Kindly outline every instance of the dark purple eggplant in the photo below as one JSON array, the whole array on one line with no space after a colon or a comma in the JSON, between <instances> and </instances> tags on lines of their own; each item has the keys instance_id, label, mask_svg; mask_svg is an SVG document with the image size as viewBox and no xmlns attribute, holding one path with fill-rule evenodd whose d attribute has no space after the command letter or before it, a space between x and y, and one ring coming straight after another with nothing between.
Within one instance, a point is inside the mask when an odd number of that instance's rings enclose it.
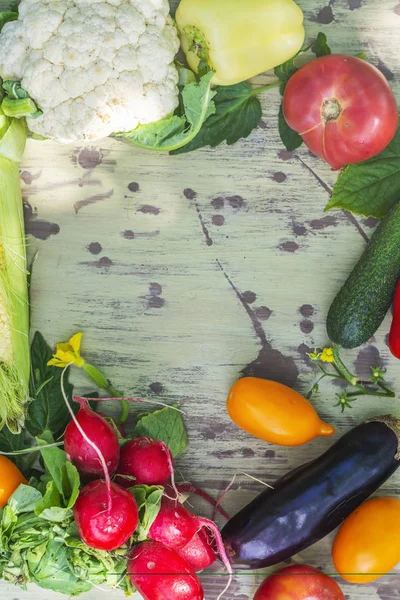
<instances>
[{"instance_id":1,"label":"dark purple eggplant","mask_svg":"<svg viewBox=\"0 0 400 600\"><path fill-rule=\"evenodd\" d=\"M318 458L289 473L275 483L274 489L267 489L231 519L221 531L226 549L232 563L253 569L269 567L287 559L320 540L341 524L343 520L388 479L400 465L400 421L390 416L372 418L352 429L338 440L334 445Z\"/></svg>"}]
</instances>

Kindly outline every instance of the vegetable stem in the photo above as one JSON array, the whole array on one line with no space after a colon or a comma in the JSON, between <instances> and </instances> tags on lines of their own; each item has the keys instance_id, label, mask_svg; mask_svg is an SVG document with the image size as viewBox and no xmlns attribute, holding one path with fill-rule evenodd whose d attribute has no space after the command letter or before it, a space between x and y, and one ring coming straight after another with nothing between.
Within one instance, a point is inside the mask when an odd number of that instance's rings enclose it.
<instances>
[{"instance_id":1,"label":"vegetable stem","mask_svg":"<svg viewBox=\"0 0 400 600\"><path fill-rule=\"evenodd\" d=\"M115 398L123 398L123 394L121 393L110 385L106 377L94 366L88 363L83 364L83 368L88 376L94 381L99 388L104 390L108 393ZM129 406L126 401L121 399L121 414L119 420L118 420L120 424L125 423L128 417L129 413Z\"/></svg>"},{"instance_id":2,"label":"vegetable stem","mask_svg":"<svg viewBox=\"0 0 400 600\"><path fill-rule=\"evenodd\" d=\"M381 382L378 382L378 385L379 387L387 392L388 397L395 397L395 393L386 386Z\"/></svg>"},{"instance_id":3,"label":"vegetable stem","mask_svg":"<svg viewBox=\"0 0 400 600\"><path fill-rule=\"evenodd\" d=\"M252 95L255 96L274 88L275 88L281 85L281 81L279 80L278 80L274 82L253 90Z\"/></svg>"},{"instance_id":4,"label":"vegetable stem","mask_svg":"<svg viewBox=\"0 0 400 600\"><path fill-rule=\"evenodd\" d=\"M335 367L345 380L353 386L357 386L358 382L358 378L349 371L342 361L340 357L340 348L336 343L331 350L333 350L334 362Z\"/></svg>"},{"instance_id":5,"label":"vegetable stem","mask_svg":"<svg viewBox=\"0 0 400 600\"><path fill-rule=\"evenodd\" d=\"M360 391L355 392L351 392L347 394L347 397L355 397L367 395L369 396L386 397L395 397L395 396L394 392L393 392L387 388L387 392L379 392L375 390L369 390L362 386L358 385L356 386Z\"/></svg>"},{"instance_id":6,"label":"vegetable stem","mask_svg":"<svg viewBox=\"0 0 400 600\"><path fill-rule=\"evenodd\" d=\"M339 375L335 375L337 374L327 372L322 366L318 364L318 366L323 373L325 378L325 376L335 378L341 378L341 375L339 371L338 370Z\"/></svg>"},{"instance_id":7,"label":"vegetable stem","mask_svg":"<svg viewBox=\"0 0 400 600\"><path fill-rule=\"evenodd\" d=\"M55 443L39 446L35 446L11 452L8 452L0 451L0 455L9 456L16 456L28 454L38 451L43 451L41 450L56 447L63 446L64 442L60 442L53 442Z\"/></svg>"},{"instance_id":8,"label":"vegetable stem","mask_svg":"<svg viewBox=\"0 0 400 600\"><path fill-rule=\"evenodd\" d=\"M108 388L104 388L112 397L121 399L120 401L121 413L119 418L118 421L120 424L124 424L127 420L129 415L129 403L125 400L123 398L123 394L111 386L106 387Z\"/></svg>"}]
</instances>

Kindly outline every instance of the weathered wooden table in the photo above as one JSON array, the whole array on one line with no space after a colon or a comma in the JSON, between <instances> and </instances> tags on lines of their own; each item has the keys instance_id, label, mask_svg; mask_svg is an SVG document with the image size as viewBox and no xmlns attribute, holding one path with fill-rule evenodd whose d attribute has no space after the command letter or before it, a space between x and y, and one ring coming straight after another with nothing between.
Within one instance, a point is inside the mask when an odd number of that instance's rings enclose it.
<instances>
[{"instance_id":1,"label":"weathered wooden table","mask_svg":"<svg viewBox=\"0 0 400 600\"><path fill-rule=\"evenodd\" d=\"M316 376L306 353L326 343L325 318L331 300L362 251L376 223L340 212L322 213L337 175L303 148L292 154L284 150L277 133L278 90L263 96L263 120L250 138L235 145L176 157L143 151L111 138L93 146L64 147L48 142L29 141L21 173L26 209L26 229L30 236L30 252L38 251L32 282L32 331L39 329L52 344L81 329L84 333L83 351L126 393L166 401L183 401L192 445L178 460L178 474L217 495L237 473L237 481L223 503L228 511L235 512L263 488L240 473L245 472L271 483L291 468L315 457L333 442L323 438L293 451L261 442L234 427L225 411L225 401L230 385L243 374L275 378L306 392ZM332 0L328 4L315 0L301 0L309 38L324 30L334 51L354 53L364 48L370 60L382 69L400 98L400 4L395 0ZM400 416L399 400L359 399L343 416L334 405L337 388L327 383L315 401L320 414L337 426L337 437L364 417L391 411ZM385 340L389 325L388 318L374 339L363 348L346 354L347 361L363 376L377 361L387 367L390 382L400 390L400 363L390 357ZM361 587L341 584L350 600L400 598L400 568L373 584ZM332 573L331 536L301 554L303 561ZM9 600L51 600L61 596L31 586L26 593L1 582L0 597ZM238 574L227 598L241 600L252 598L253 576ZM203 575L208 600L214 600L226 581L218 568L219 574ZM400 495L400 476L394 476L378 493ZM96 590L86 596L90 600L107 593ZM87 387L85 379L75 380L83 393ZM259 83L272 80L271 76L258 78ZM108 591L107 597L123 597Z\"/></svg>"}]
</instances>

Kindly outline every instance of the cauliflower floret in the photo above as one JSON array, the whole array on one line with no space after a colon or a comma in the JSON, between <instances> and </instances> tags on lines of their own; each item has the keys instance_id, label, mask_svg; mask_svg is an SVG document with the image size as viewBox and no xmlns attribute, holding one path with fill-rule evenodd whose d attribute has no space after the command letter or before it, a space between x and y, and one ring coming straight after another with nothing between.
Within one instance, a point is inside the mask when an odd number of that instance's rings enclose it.
<instances>
[{"instance_id":1,"label":"cauliflower floret","mask_svg":"<svg viewBox=\"0 0 400 600\"><path fill-rule=\"evenodd\" d=\"M174 111L178 104L178 73L173 60L179 48L178 34L169 14L169 0L21 0L18 20L7 23L0 32L0 78L18 80L44 114L40 118L27 120L30 131L63 143L101 139L115 132L130 131L139 125L158 121Z\"/></svg>"}]
</instances>

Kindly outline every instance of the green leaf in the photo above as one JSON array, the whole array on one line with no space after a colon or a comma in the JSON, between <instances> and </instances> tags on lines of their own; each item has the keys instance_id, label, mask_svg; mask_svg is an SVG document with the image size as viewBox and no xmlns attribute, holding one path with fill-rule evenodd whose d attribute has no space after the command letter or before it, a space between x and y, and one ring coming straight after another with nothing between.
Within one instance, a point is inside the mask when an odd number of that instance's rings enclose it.
<instances>
[{"instance_id":1,"label":"green leaf","mask_svg":"<svg viewBox=\"0 0 400 600\"><path fill-rule=\"evenodd\" d=\"M135 539L138 541L143 541L147 539L148 533L160 510L162 496L164 491L163 487L158 486L137 485L128 489L134 495L138 508L140 521L138 527L135 532Z\"/></svg>"},{"instance_id":2,"label":"green leaf","mask_svg":"<svg viewBox=\"0 0 400 600\"><path fill-rule=\"evenodd\" d=\"M31 486L21 484L15 491L8 500L8 504L17 516L20 514L34 511L38 503L42 501L42 496L39 491Z\"/></svg>"},{"instance_id":3,"label":"green leaf","mask_svg":"<svg viewBox=\"0 0 400 600\"><path fill-rule=\"evenodd\" d=\"M63 500L62 506L66 508L70 508L74 505L79 493L80 479L77 469L67 460L65 452L56 446L49 448L43 448L41 452L46 469L46 474L53 480L55 487ZM38 445L42 445L51 444L53 440L49 432L45 432L41 437L36 437ZM55 506L60 506L57 501Z\"/></svg>"},{"instance_id":4,"label":"green leaf","mask_svg":"<svg viewBox=\"0 0 400 600\"><path fill-rule=\"evenodd\" d=\"M294 56L284 63L274 68L274 73L281 82L280 91L282 95L289 80L299 68L297 65L297 59L308 52L312 49L315 54L318 57L331 54L331 50L328 45L326 35L320 31L314 43L307 46L302 49Z\"/></svg>"},{"instance_id":5,"label":"green leaf","mask_svg":"<svg viewBox=\"0 0 400 600\"><path fill-rule=\"evenodd\" d=\"M15 434L11 433L7 427L3 427L0 431L0 451L9 453L12 452L17 452L25 448L25 439L26 435L23 429L20 434ZM23 469L24 465L24 460L22 456L13 456L9 457L17 466L18 468Z\"/></svg>"},{"instance_id":6,"label":"green leaf","mask_svg":"<svg viewBox=\"0 0 400 600\"><path fill-rule=\"evenodd\" d=\"M16 80L7 80L3 82L2 86L7 95L10 100L24 99L28 99L29 95L24 88L22 88L20 81Z\"/></svg>"},{"instance_id":7,"label":"green leaf","mask_svg":"<svg viewBox=\"0 0 400 600\"><path fill-rule=\"evenodd\" d=\"M352 213L382 219L399 199L400 195L400 127L394 138L384 151L365 162L348 166L339 176L333 189L332 198L324 210L329 210L335 208L348 210Z\"/></svg>"},{"instance_id":8,"label":"green leaf","mask_svg":"<svg viewBox=\"0 0 400 600\"><path fill-rule=\"evenodd\" d=\"M279 134L284 145L288 151L293 151L298 148L304 143L302 137L289 126L286 121L283 113L282 104L281 104L279 112L278 123Z\"/></svg>"},{"instance_id":9,"label":"green leaf","mask_svg":"<svg viewBox=\"0 0 400 600\"><path fill-rule=\"evenodd\" d=\"M282 95L289 80L292 76L298 69L296 62L298 58L302 55L306 53L312 48L312 44L307 46L302 49L294 56L290 59L284 63L275 67L274 72L275 76L281 81L280 91Z\"/></svg>"},{"instance_id":10,"label":"green leaf","mask_svg":"<svg viewBox=\"0 0 400 600\"><path fill-rule=\"evenodd\" d=\"M313 51L316 55L318 57L326 56L331 54L331 50L328 44L327 43L327 38L325 34L321 32L319 32L315 42L313 46Z\"/></svg>"},{"instance_id":11,"label":"green leaf","mask_svg":"<svg viewBox=\"0 0 400 600\"><path fill-rule=\"evenodd\" d=\"M78 580L71 570L69 565L67 548L63 542L53 539L47 544L45 552L37 564L32 556L28 564L32 577L32 581L44 589L48 589L68 595L74 596L90 590L92 586L89 582Z\"/></svg>"},{"instance_id":12,"label":"green leaf","mask_svg":"<svg viewBox=\"0 0 400 600\"><path fill-rule=\"evenodd\" d=\"M41 502L36 507L35 514L40 517L51 522L61 523L71 518L73 514L71 508L62 506L63 503L59 492L54 481L48 481L45 494Z\"/></svg>"},{"instance_id":13,"label":"green leaf","mask_svg":"<svg viewBox=\"0 0 400 600\"><path fill-rule=\"evenodd\" d=\"M41 116L43 113L37 106L26 91L21 85L20 81L12 80L5 80L2 86L6 94L6 95L2 102L1 107L5 115L14 118L30 117L35 119Z\"/></svg>"},{"instance_id":14,"label":"green leaf","mask_svg":"<svg viewBox=\"0 0 400 600\"><path fill-rule=\"evenodd\" d=\"M7 22L13 21L18 19L18 12L14 11L0 11L0 32L4 26Z\"/></svg>"},{"instance_id":15,"label":"green leaf","mask_svg":"<svg viewBox=\"0 0 400 600\"><path fill-rule=\"evenodd\" d=\"M109 424L113 429L118 439L120 447L121 447L131 439L130 437L123 437L120 431L117 426L115 421L112 417L104 416L103 417Z\"/></svg>"},{"instance_id":16,"label":"green leaf","mask_svg":"<svg viewBox=\"0 0 400 600\"><path fill-rule=\"evenodd\" d=\"M68 560L71 570L76 577L82 580L98 586L104 585L121 589L129 593L125 594L130 596L133 590L130 584L129 578L123 576L126 572L127 554L129 550L128 546L124 546L113 552L108 552L89 547L84 543L80 537L74 522L68 527L65 542L67 549Z\"/></svg>"},{"instance_id":17,"label":"green leaf","mask_svg":"<svg viewBox=\"0 0 400 600\"><path fill-rule=\"evenodd\" d=\"M289 80L292 76L298 69L295 63L295 61L298 56L298 54L284 63L274 68L274 73L277 78L281 81L280 91L283 96L283 94L286 86Z\"/></svg>"},{"instance_id":18,"label":"green leaf","mask_svg":"<svg viewBox=\"0 0 400 600\"><path fill-rule=\"evenodd\" d=\"M214 72L209 72L201 78L197 84L193 82L186 85L181 92L181 99L184 112L182 116L176 114L165 118L157 122L139 126L133 131L122 134L126 139L134 144L146 149L161 151L171 151L177 149L190 142L199 132L204 122L215 110L212 100L215 94L211 89L211 80Z\"/></svg>"},{"instance_id":19,"label":"green leaf","mask_svg":"<svg viewBox=\"0 0 400 600\"><path fill-rule=\"evenodd\" d=\"M180 154L196 150L205 146L215 147L225 141L230 145L236 143L239 139L248 137L253 130L258 126L262 116L261 104L255 94L257 92L246 81L233 86L219 86L215 88L216 95L213 100L215 105L215 112L206 120L197 136L191 142L170 154Z\"/></svg>"},{"instance_id":20,"label":"green leaf","mask_svg":"<svg viewBox=\"0 0 400 600\"><path fill-rule=\"evenodd\" d=\"M365 50L361 50L361 51L355 54L354 56L363 60L367 60L367 54Z\"/></svg>"},{"instance_id":21,"label":"green leaf","mask_svg":"<svg viewBox=\"0 0 400 600\"><path fill-rule=\"evenodd\" d=\"M0 550L8 550L10 539L15 529L18 518L12 507L6 505L1 512L0 535Z\"/></svg>"},{"instance_id":22,"label":"green leaf","mask_svg":"<svg viewBox=\"0 0 400 600\"><path fill-rule=\"evenodd\" d=\"M34 399L29 405L26 426L32 436L41 436L44 431L49 430L56 439L64 432L65 428L70 420L70 416L61 392L61 381L62 369L55 367L47 366L47 362L52 358L53 352L40 333L36 331L31 346L31 353L32 373L30 383L30 395ZM68 371L64 377L64 386L68 398L72 401L73 386L68 381ZM73 408L77 411L80 407L72 402Z\"/></svg>"},{"instance_id":23,"label":"green leaf","mask_svg":"<svg viewBox=\"0 0 400 600\"><path fill-rule=\"evenodd\" d=\"M186 67L181 63L175 60L175 64L177 68L179 77L178 86L181 88L185 87L187 84L192 83L197 81L196 78L195 73L190 69Z\"/></svg>"},{"instance_id":24,"label":"green leaf","mask_svg":"<svg viewBox=\"0 0 400 600\"><path fill-rule=\"evenodd\" d=\"M61 496L54 481L48 481L45 494L36 507L35 514L47 520L57 522L62 522L68 517L72 516L72 511L62 507L62 503Z\"/></svg>"},{"instance_id":25,"label":"green leaf","mask_svg":"<svg viewBox=\"0 0 400 600\"><path fill-rule=\"evenodd\" d=\"M68 483L68 494L67 496L68 500L67 504L67 508L71 508L74 506L77 499L79 495L80 483L80 477L77 469L71 462L67 461L65 467L66 472L66 476Z\"/></svg>"},{"instance_id":26,"label":"green leaf","mask_svg":"<svg viewBox=\"0 0 400 600\"><path fill-rule=\"evenodd\" d=\"M208 63L204 60L200 60L200 61L197 67L197 72L200 77L203 77L212 71Z\"/></svg>"},{"instance_id":27,"label":"green leaf","mask_svg":"<svg viewBox=\"0 0 400 600\"><path fill-rule=\"evenodd\" d=\"M64 485L66 457L65 452L57 447L50 448L45 448L40 451L43 459L46 470L46 474L53 480L56 488L60 495L64 495ZM50 444L54 441L49 432L45 432L41 437L37 437L36 439L38 446Z\"/></svg>"},{"instance_id":28,"label":"green leaf","mask_svg":"<svg viewBox=\"0 0 400 600\"><path fill-rule=\"evenodd\" d=\"M149 437L163 441L169 448L174 458L188 446L188 439L186 429L180 412L171 408L167 407L162 409L141 417L137 422L134 432L134 437Z\"/></svg>"}]
</instances>

